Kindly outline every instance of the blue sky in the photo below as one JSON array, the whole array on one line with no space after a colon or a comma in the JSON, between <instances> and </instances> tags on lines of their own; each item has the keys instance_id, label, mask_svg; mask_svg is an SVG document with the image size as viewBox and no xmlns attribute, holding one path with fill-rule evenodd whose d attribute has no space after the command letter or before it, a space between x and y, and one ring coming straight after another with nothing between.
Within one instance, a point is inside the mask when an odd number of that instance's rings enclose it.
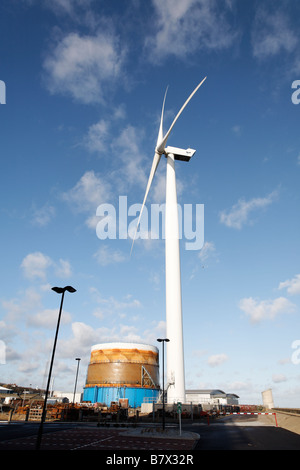
<instances>
[{"instance_id":1,"label":"blue sky","mask_svg":"<svg viewBox=\"0 0 300 470\"><path fill-rule=\"evenodd\" d=\"M300 106L292 102L293 82L300 79L300 39L298 29L300 9L298 2L237 0L96 1L88 0L5 0L1 2L0 80L6 84L6 104L0 105L1 199L1 242L0 339L7 348L0 381L45 387L45 372L52 347L60 298L50 288L56 285L73 285L78 292L66 295L53 376L55 389L73 391L77 363L74 358L81 357L78 389L83 388L92 344L110 341L134 341L158 344L155 339L165 334L164 240L138 240L130 257L131 239L100 240L96 234L97 206L110 203L118 210L119 196L127 196L129 205L142 203L156 142L164 90L169 86L165 112L165 129L201 78L208 77L175 125L167 144L197 150L190 162L176 165L179 204L204 204L204 247L200 250L187 250L181 240L181 259L186 379L186 388L215 388L240 395L240 403L261 403L261 392L271 387L276 406L300 406L300 372L295 345L300 338L299 210L300 144L299 140ZM165 162L162 158L147 203L164 203Z\"/></svg>"}]
</instances>

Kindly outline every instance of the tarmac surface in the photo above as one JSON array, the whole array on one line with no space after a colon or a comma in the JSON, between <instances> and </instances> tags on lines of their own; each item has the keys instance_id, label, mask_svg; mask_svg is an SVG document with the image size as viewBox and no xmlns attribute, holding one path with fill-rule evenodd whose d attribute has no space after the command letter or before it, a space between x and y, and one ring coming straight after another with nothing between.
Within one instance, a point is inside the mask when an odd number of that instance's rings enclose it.
<instances>
[{"instance_id":1,"label":"tarmac surface","mask_svg":"<svg viewBox=\"0 0 300 470\"><path fill-rule=\"evenodd\" d=\"M189 451L194 448L200 436L196 433L192 432L183 432L179 435L179 429L166 429L164 433L159 429L130 429L98 428L92 427L88 428L78 427L60 430L58 429L43 433L40 450L67 450L71 451L98 450L112 451L114 452L126 450L139 451ZM37 427L33 433L24 437L16 437L12 435L7 439L0 441L0 451L5 450L21 450L26 451L31 450L35 450L36 442L36 435Z\"/></svg>"},{"instance_id":2,"label":"tarmac surface","mask_svg":"<svg viewBox=\"0 0 300 470\"><path fill-rule=\"evenodd\" d=\"M125 424L104 426L97 426L97 423L49 422L44 424L40 451L76 451L71 454L76 458L76 452L98 450L102 451L97 454L97 461L106 464L124 463L123 455L139 459L139 465L143 468L145 462L153 464L174 463L170 461L158 461L163 458L167 459L173 457L175 463L191 463L195 464L200 461L203 450L300 450L300 430L299 426L300 416L287 415L286 413L278 413L276 418L274 413L266 415L248 414L240 416L236 415L225 416L218 419L187 421L183 423L181 435L177 424L166 423L166 428L163 432L161 423L151 424L138 424L131 427ZM0 422L0 451L35 451L39 424L35 422L7 422ZM179 462L178 455L185 459L193 459L193 461ZM130 466L138 466L137 460L132 462ZM117 463L114 459L121 459Z\"/></svg>"}]
</instances>

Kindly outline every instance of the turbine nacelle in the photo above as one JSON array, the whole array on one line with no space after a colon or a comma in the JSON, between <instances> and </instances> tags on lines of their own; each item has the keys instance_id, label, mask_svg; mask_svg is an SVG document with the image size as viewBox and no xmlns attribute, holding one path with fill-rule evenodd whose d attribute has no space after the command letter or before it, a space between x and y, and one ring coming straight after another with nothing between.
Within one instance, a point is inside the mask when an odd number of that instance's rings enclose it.
<instances>
[{"instance_id":1,"label":"turbine nacelle","mask_svg":"<svg viewBox=\"0 0 300 470\"><path fill-rule=\"evenodd\" d=\"M182 149L174 147L169 146L167 147L166 147L164 152L167 157L168 154L172 154L174 155L174 159L177 160L188 162L194 154L195 154L196 150L190 148L186 149Z\"/></svg>"}]
</instances>

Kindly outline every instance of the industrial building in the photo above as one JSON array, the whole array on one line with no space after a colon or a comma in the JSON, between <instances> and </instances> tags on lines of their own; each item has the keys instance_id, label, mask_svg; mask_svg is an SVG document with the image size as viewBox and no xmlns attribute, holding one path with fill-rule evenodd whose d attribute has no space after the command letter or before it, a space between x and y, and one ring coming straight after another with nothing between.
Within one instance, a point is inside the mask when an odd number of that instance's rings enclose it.
<instances>
[{"instance_id":1,"label":"industrial building","mask_svg":"<svg viewBox=\"0 0 300 470\"><path fill-rule=\"evenodd\" d=\"M92 346L91 353L83 395L83 400L93 403L102 403L109 406L111 402L123 400L131 407L139 407L144 401L156 401L159 394L159 355L158 350L155 346L137 343L125 343L117 342L115 343L103 343Z\"/></svg>"},{"instance_id":2,"label":"industrial building","mask_svg":"<svg viewBox=\"0 0 300 470\"><path fill-rule=\"evenodd\" d=\"M189 403L205 405L213 405L217 406L222 405L222 406L233 405L238 405L238 401L239 397L235 394L227 394L221 390L215 389L211 389L207 390L186 390L186 402Z\"/></svg>"},{"instance_id":3,"label":"industrial building","mask_svg":"<svg viewBox=\"0 0 300 470\"><path fill-rule=\"evenodd\" d=\"M82 401L82 393L80 392L75 393L74 397L74 392L70 392L58 391L56 390L52 392L51 397L52 399L58 401L56 402L75 403L81 403Z\"/></svg>"},{"instance_id":4,"label":"industrial building","mask_svg":"<svg viewBox=\"0 0 300 470\"><path fill-rule=\"evenodd\" d=\"M6 388L2 386L0 386L0 395L2 396L6 395L4 396L11 394L13 394L13 390Z\"/></svg>"}]
</instances>

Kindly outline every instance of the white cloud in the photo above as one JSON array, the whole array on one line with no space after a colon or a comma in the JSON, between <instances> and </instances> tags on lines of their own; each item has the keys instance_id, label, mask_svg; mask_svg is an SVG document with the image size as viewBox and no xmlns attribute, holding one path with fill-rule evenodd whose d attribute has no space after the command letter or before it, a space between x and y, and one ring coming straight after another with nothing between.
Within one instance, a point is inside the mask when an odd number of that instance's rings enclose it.
<instances>
[{"instance_id":1,"label":"white cloud","mask_svg":"<svg viewBox=\"0 0 300 470\"><path fill-rule=\"evenodd\" d=\"M66 260L60 259L59 262L56 267L56 275L61 278L67 278L71 276L72 272L71 266L70 262Z\"/></svg>"},{"instance_id":2,"label":"white cloud","mask_svg":"<svg viewBox=\"0 0 300 470\"><path fill-rule=\"evenodd\" d=\"M90 215L85 221L85 225L90 229L95 230L99 221L99 217L95 215Z\"/></svg>"},{"instance_id":3,"label":"white cloud","mask_svg":"<svg viewBox=\"0 0 300 470\"><path fill-rule=\"evenodd\" d=\"M28 288L19 298L14 298L10 300L3 300L2 305L3 309L7 311L7 316L9 319L11 325L15 320L19 320L22 316L22 318L29 312L31 312L41 307L41 296L36 289L32 288Z\"/></svg>"},{"instance_id":4,"label":"white cloud","mask_svg":"<svg viewBox=\"0 0 300 470\"><path fill-rule=\"evenodd\" d=\"M208 358L208 365L212 367L216 367L222 364L226 361L228 360L228 356L226 354L222 353L220 354L213 355Z\"/></svg>"},{"instance_id":5,"label":"white cloud","mask_svg":"<svg viewBox=\"0 0 300 470\"><path fill-rule=\"evenodd\" d=\"M68 359L71 357L77 357L78 351L82 351L82 354L88 357L89 356L91 345L99 343L109 341L111 338L111 331L106 327L99 328L95 328L83 322L73 322L71 326L72 333L72 337L67 339L62 339L59 344L59 348L58 352L60 357L64 357Z\"/></svg>"},{"instance_id":6,"label":"white cloud","mask_svg":"<svg viewBox=\"0 0 300 470\"><path fill-rule=\"evenodd\" d=\"M227 389L230 390L234 390L235 392L240 391L244 391L242 390L249 391L250 388L251 390L251 384L250 384L247 382L238 381L234 381L234 382L228 384Z\"/></svg>"},{"instance_id":7,"label":"white cloud","mask_svg":"<svg viewBox=\"0 0 300 470\"><path fill-rule=\"evenodd\" d=\"M124 340L122 341L135 342L140 342L141 340L141 336L136 332L138 331L136 327L132 325L122 325L121 323L120 328L120 333L119 331L120 337Z\"/></svg>"},{"instance_id":8,"label":"white cloud","mask_svg":"<svg viewBox=\"0 0 300 470\"><path fill-rule=\"evenodd\" d=\"M99 201L97 205L94 209L102 202L109 202L108 199L117 194L128 193L129 185L134 186L138 185L144 189L146 186L146 173L147 169L145 165L146 159L142 151L143 145L142 141L144 136L143 130L130 125L117 130L113 128L116 120L123 119L124 115L124 110L120 106L114 113L109 120L102 119L96 123L90 126L87 133L84 137L82 143L91 153L95 153L99 156L106 156L109 154L114 163L113 168L110 173L104 176L95 175L92 171L86 172L74 188L65 194L63 197L71 202L79 202L78 207L81 211L94 208L92 207L86 207L88 202L91 198L91 194L99 194L100 187L104 189L100 196L105 195L106 201L104 198L97 196ZM94 213L86 221L87 226L94 229L99 221L95 216L96 209ZM87 187L97 185L98 191L88 191Z\"/></svg>"},{"instance_id":9,"label":"white cloud","mask_svg":"<svg viewBox=\"0 0 300 470\"><path fill-rule=\"evenodd\" d=\"M221 11L219 3L213 0L153 0L156 15L156 19L153 23L157 26L157 31L146 39L146 46L152 60L156 61L168 55L173 55L177 57L183 58L201 49L210 50L217 50L227 48L232 45L237 36L230 26L228 19L228 15L231 11L227 4L222 4L222 9Z\"/></svg>"},{"instance_id":10,"label":"white cloud","mask_svg":"<svg viewBox=\"0 0 300 470\"><path fill-rule=\"evenodd\" d=\"M58 314L58 309L45 309L34 314L28 316L27 324L32 327L52 329L56 326L57 322ZM71 314L64 310L61 319L61 323L69 323L71 320Z\"/></svg>"},{"instance_id":11,"label":"white cloud","mask_svg":"<svg viewBox=\"0 0 300 470\"><path fill-rule=\"evenodd\" d=\"M201 267L202 269L207 267L207 262L208 260L212 261L213 260L218 262L218 254L217 254L214 242L210 242L206 241L208 242L204 242L203 246L197 255L201 262ZM190 279L193 279L198 271L199 271L199 264L197 263L193 269L190 276Z\"/></svg>"},{"instance_id":12,"label":"white cloud","mask_svg":"<svg viewBox=\"0 0 300 470\"><path fill-rule=\"evenodd\" d=\"M111 188L110 183L93 171L86 171L74 187L62 195L63 199L72 205L74 209L80 212L86 212L91 211L95 214L98 205L107 201L111 195Z\"/></svg>"},{"instance_id":13,"label":"white cloud","mask_svg":"<svg viewBox=\"0 0 300 470\"><path fill-rule=\"evenodd\" d=\"M39 365L39 363L36 359L36 361L24 361L23 359L18 368L18 372L19 371L22 373L26 374L26 376L30 376L35 373Z\"/></svg>"},{"instance_id":14,"label":"white cloud","mask_svg":"<svg viewBox=\"0 0 300 470\"><path fill-rule=\"evenodd\" d=\"M113 341L144 342L151 344L155 344L156 338L164 335L165 331L165 323L161 321L159 322L153 322L151 325L151 329L143 331L143 333L139 334L136 326L121 323L118 323L116 327L113 326L109 328L105 327L95 328L83 322L74 322L71 327L72 331L72 337L68 339L63 339L60 341L58 355L65 358L74 357L77 355L79 350L85 351L88 356L91 346L94 344Z\"/></svg>"},{"instance_id":15,"label":"white cloud","mask_svg":"<svg viewBox=\"0 0 300 470\"><path fill-rule=\"evenodd\" d=\"M272 377L272 381L275 383L279 383L286 382L287 380L286 376L283 374L273 374Z\"/></svg>"},{"instance_id":16,"label":"white cloud","mask_svg":"<svg viewBox=\"0 0 300 470\"><path fill-rule=\"evenodd\" d=\"M137 299L133 298L131 294L126 295L120 300L119 300L112 296L106 298L102 296L102 295L97 288L91 287L90 291L96 301L98 306L94 313L97 317L101 317L105 314L116 314L123 313L127 311L131 311L133 309L138 309L142 307L141 302Z\"/></svg>"},{"instance_id":17,"label":"white cloud","mask_svg":"<svg viewBox=\"0 0 300 470\"><path fill-rule=\"evenodd\" d=\"M162 338L166 337L166 322L162 320L158 321L152 321L149 325L149 329L143 331L142 335L141 336L141 341L146 343L149 344L157 345L158 346L157 342L157 338Z\"/></svg>"},{"instance_id":18,"label":"white cloud","mask_svg":"<svg viewBox=\"0 0 300 470\"><path fill-rule=\"evenodd\" d=\"M145 159L142 149L142 145L143 131L135 127L129 125L123 129L118 137L114 141L114 150L121 161L121 165L119 168L119 172L123 180L125 179L126 184L138 184L146 188Z\"/></svg>"},{"instance_id":19,"label":"white cloud","mask_svg":"<svg viewBox=\"0 0 300 470\"><path fill-rule=\"evenodd\" d=\"M108 141L109 135L110 137L109 130L110 125L108 121L102 119L89 127L88 132L84 139L84 144L90 152L94 152L101 153L108 150L108 146L111 147Z\"/></svg>"},{"instance_id":20,"label":"white cloud","mask_svg":"<svg viewBox=\"0 0 300 470\"><path fill-rule=\"evenodd\" d=\"M207 354L207 350L202 349L200 350L196 350L192 351L192 357L194 357L198 359L202 357Z\"/></svg>"},{"instance_id":21,"label":"white cloud","mask_svg":"<svg viewBox=\"0 0 300 470\"><path fill-rule=\"evenodd\" d=\"M86 8L90 6L91 2L91 0L45 0L46 5L51 9L56 12L56 13L61 14L63 13L75 18L77 12L77 8Z\"/></svg>"},{"instance_id":22,"label":"white cloud","mask_svg":"<svg viewBox=\"0 0 300 470\"><path fill-rule=\"evenodd\" d=\"M119 46L117 38L110 34L99 33L97 35L91 36L81 36L76 33L71 33L62 38L50 55L44 60L44 68L47 74L47 87L51 93L56 93L70 95L77 101L88 104L93 103L102 103L106 101L105 94L105 90L110 88L112 83L120 74L124 57L124 53Z\"/></svg>"},{"instance_id":23,"label":"white cloud","mask_svg":"<svg viewBox=\"0 0 300 470\"><path fill-rule=\"evenodd\" d=\"M265 300L259 301L250 297L248 298L243 298L239 303L239 308L244 311L246 315L250 317L251 323L256 323L260 322L264 320L273 320L279 315L293 312L295 309L295 305L290 302L289 300L284 297L280 297L273 300Z\"/></svg>"},{"instance_id":24,"label":"white cloud","mask_svg":"<svg viewBox=\"0 0 300 470\"><path fill-rule=\"evenodd\" d=\"M69 261L63 259L59 259L58 264L54 261L48 256L40 252L33 252L26 255L21 264L22 269L25 277L31 280L37 279L45 281L47 276L47 272L51 267L55 270L55 274L59 277L63 278L70 277L72 272L71 266Z\"/></svg>"},{"instance_id":25,"label":"white cloud","mask_svg":"<svg viewBox=\"0 0 300 470\"><path fill-rule=\"evenodd\" d=\"M22 267L25 277L31 279L38 278L44 280L46 277L46 272L48 268L52 265L52 259L40 252L35 252L27 255L23 260L21 264L21 269Z\"/></svg>"},{"instance_id":26,"label":"white cloud","mask_svg":"<svg viewBox=\"0 0 300 470\"><path fill-rule=\"evenodd\" d=\"M114 110L110 109L109 119L101 119L97 122L91 125L88 129L87 133L84 137L82 143L91 153L104 154L106 155L114 150L116 137L115 132L112 128L112 125L116 122L121 120L125 118L126 114L125 110L124 105L118 105Z\"/></svg>"},{"instance_id":27,"label":"white cloud","mask_svg":"<svg viewBox=\"0 0 300 470\"><path fill-rule=\"evenodd\" d=\"M75 212L89 213L85 223L89 228L95 229L99 220L96 214L97 207L104 203L112 203L115 199L117 193L122 194L127 194L129 186L138 186L145 189L147 180L145 169L145 157L141 149L143 148L142 139L144 135L142 130L129 125L119 131L119 134L115 133L113 144L111 146L111 121L100 120L100 121L92 125L83 139L82 144L87 147L90 151L99 154L109 151L114 160L114 166L109 174L97 174L92 170L86 171L74 186L61 195L62 199L69 203Z\"/></svg>"},{"instance_id":28,"label":"white cloud","mask_svg":"<svg viewBox=\"0 0 300 470\"><path fill-rule=\"evenodd\" d=\"M287 281L280 282L279 287L278 287L280 290L286 288L288 293L292 295L299 294L300 294L300 274L297 274L293 279L285 280Z\"/></svg>"},{"instance_id":29,"label":"white cloud","mask_svg":"<svg viewBox=\"0 0 300 470\"><path fill-rule=\"evenodd\" d=\"M118 250L114 250L110 249L107 245L104 245L98 249L94 256L98 263L102 266L106 266L110 264L119 263L125 261L125 257L122 252Z\"/></svg>"},{"instance_id":30,"label":"white cloud","mask_svg":"<svg viewBox=\"0 0 300 470\"><path fill-rule=\"evenodd\" d=\"M258 8L256 14L252 36L253 55L258 59L262 59L273 56L281 52L288 53L293 51L297 45L298 41L297 37L297 33L293 31L289 20L287 16L284 12L278 10L274 12L272 3L272 11L268 11L264 8Z\"/></svg>"},{"instance_id":31,"label":"white cloud","mask_svg":"<svg viewBox=\"0 0 300 470\"><path fill-rule=\"evenodd\" d=\"M202 262L208 259L211 255L215 254L215 246L213 242L205 242L203 246L198 255L199 257Z\"/></svg>"},{"instance_id":32,"label":"white cloud","mask_svg":"<svg viewBox=\"0 0 300 470\"><path fill-rule=\"evenodd\" d=\"M42 227L46 226L51 220L55 215L56 212L54 207L48 204L45 204L45 205L38 209L33 209L32 222L35 225Z\"/></svg>"},{"instance_id":33,"label":"white cloud","mask_svg":"<svg viewBox=\"0 0 300 470\"><path fill-rule=\"evenodd\" d=\"M234 205L228 211L224 210L220 212L220 222L231 228L241 229L243 225L249 223L249 218L250 214L259 209L263 209L273 203L277 196L277 191L273 191L273 192L263 198L254 198L248 201L241 199Z\"/></svg>"},{"instance_id":34,"label":"white cloud","mask_svg":"<svg viewBox=\"0 0 300 470\"><path fill-rule=\"evenodd\" d=\"M96 210L99 205L103 203L110 203L117 193L128 192L129 185L138 185L144 189L146 187L145 158L142 151L142 143L143 131L130 125L122 129L119 134L114 136L114 143L112 147L110 143L111 131L110 133L111 122L101 120L91 126L83 140L83 144L92 152L102 153L104 150L108 150L113 157L116 164L114 165L115 169L108 174L103 176L96 173L92 170L85 172L74 187L62 194L62 198L70 204L76 212L90 212L85 224L90 228L94 229L99 221L96 215Z\"/></svg>"},{"instance_id":35,"label":"white cloud","mask_svg":"<svg viewBox=\"0 0 300 470\"><path fill-rule=\"evenodd\" d=\"M78 346L90 346L97 341L100 335L99 336L99 331L101 331L101 329L96 330L92 327L82 322L75 322L73 323L72 324L72 331L74 336L75 342L76 342Z\"/></svg>"}]
</instances>

